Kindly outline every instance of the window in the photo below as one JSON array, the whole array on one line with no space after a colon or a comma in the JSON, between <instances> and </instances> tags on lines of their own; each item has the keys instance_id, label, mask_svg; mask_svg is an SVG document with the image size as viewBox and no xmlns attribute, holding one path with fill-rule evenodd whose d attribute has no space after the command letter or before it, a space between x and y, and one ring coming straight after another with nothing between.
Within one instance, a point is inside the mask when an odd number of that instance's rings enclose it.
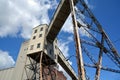
<instances>
[{"instance_id":1,"label":"window","mask_svg":"<svg viewBox=\"0 0 120 80\"><path fill-rule=\"evenodd\" d=\"M24 51L27 51L28 49L29 48L25 48Z\"/></svg>"},{"instance_id":2,"label":"window","mask_svg":"<svg viewBox=\"0 0 120 80\"><path fill-rule=\"evenodd\" d=\"M33 36L33 39L37 38L35 37L37 36Z\"/></svg>"},{"instance_id":3,"label":"window","mask_svg":"<svg viewBox=\"0 0 120 80\"><path fill-rule=\"evenodd\" d=\"M45 44L44 48L47 49L47 45Z\"/></svg>"},{"instance_id":4,"label":"window","mask_svg":"<svg viewBox=\"0 0 120 80\"><path fill-rule=\"evenodd\" d=\"M31 45L30 48L30 50L33 50L34 45Z\"/></svg>"},{"instance_id":5,"label":"window","mask_svg":"<svg viewBox=\"0 0 120 80\"><path fill-rule=\"evenodd\" d=\"M57 46L55 44L55 49L57 49Z\"/></svg>"},{"instance_id":6,"label":"window","mask_svg":"<svg viewBox=\"0 0 120 80\"><path fill-rule=\"evenodd\" d=\"M48 29L46 29L46 34L48 31Z\"/></svg>"},{"instance_id":7,"label":"window","mask_svg":"<svg viewBox=\"0 0 120 80\"><path fill-rule=\"evenodd\" d=\"M42 28L41 26L40 31L43 31L43 27Z\"/></svg>"},{"instance_id":8,"label":"window","mask_svg":"<svg viewBox=\"0 0 120 80\"><path fill-rule=\"evenodd\" d=\"M54 56L56 60L57 56L57 55Z\"/></svg>"},{"instance_id":9,"label":"window","mask_svg":"<svg viewBox=\"0 0 120 80\"><path fill-rule=\"evenodd\" d=\"M52 54L52 50L50 48L50 54Z\"/></svg>"},{"instance_id":10,"label":"window","mask_svg":"<svg viewBox=\"0 0 120 80\"><path fill-rule=\"evenodd\" d=\"M42 37L42 34L39 34L39 37Z\"/></svg>"},{"instance_id":11,"label":"window","mask_svg":"<svg viewBox=\"0 0 120 80\"><path fill-rule=\"evenodd\" d=\"M36 33L37 33L37 29L33 32Z\"/></svg>"},{"instance_id":12,"label":"window","mask_svg":"<svg viewBox=\"0 0 120 80\"><path fill-rule=\"evenodd\" d=\"M56 38L55 43L57 43L57 39Z\"/></svg>"},{"instance_id":13,"label":"window","mask_svg":"<svg viewBox=\"0 0 120 80\"><path fill-rule=\"evenodd\" d=\"M37 48L40 48L40 43L38 43L37 46Z\"/></svg>"}]
</instances>

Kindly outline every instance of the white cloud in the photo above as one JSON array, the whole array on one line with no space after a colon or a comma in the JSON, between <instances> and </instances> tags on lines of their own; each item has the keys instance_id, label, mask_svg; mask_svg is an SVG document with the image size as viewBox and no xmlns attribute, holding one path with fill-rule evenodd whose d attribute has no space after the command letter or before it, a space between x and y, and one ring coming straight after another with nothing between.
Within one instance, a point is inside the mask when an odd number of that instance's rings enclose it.
<instances>
[{"instance_id":1,"label":"white cloud","mask_svg":"<svg viewBox=\"0 0 120 80\"><path fill-rule=\"evenodd\" d=\"M82 26L79 30L79 34L82 36L85 36L90 38L92 36L86 31L87 29L89 32L89 29L87 27L86 30L83 28Z\"/></svg>"},{"instance_id":2,"label":"white cloud","mask_svg":"<svg viewBox=\"0 0 120 80\"><path fill-rule=\"evenodd\" d=\"M72 33L73 35L73 27L71 15L70 14L64 25L62 28L62 31L68 33ZM90 37L89 33L83 28L81 27L82 28L78 28L79 32L79 33L81 36L85 36ZM84 26L86 26L86 23L85 25L81 19L79 19L79 23L83 25ZM87 27L86 29L88 30ZM70 36L69 35L69 37L70 37Z\"/></svg>"},{"instance_id":3,"label":"white cloud","mask_svg":"<svg viewBox=\"0 0 120 80\"><path fill-rule=\"evenodd\" d=\"M12 67L14 66L15 62L12 57L12 55L11 57L7 51L4 51L0 50L0 69L2 69Z\"/></svg>"},{"instance_id":4,"label":"white cloud","mask_svg":"<svg viewBox=\"0 0 120 80\"><path fill-rule=\"evenodd\" d=\"M66 39L65 41L61 38L60 40L59 38L58 45L59 47L65 57L69 57L69 51L68 53L69 49L69 43L73 41L73 37L71 36L66 36L67 41Z\"/></svg>"},{"instance_id":5,"label":"white cloud","mask_svg":"<svg viewBox=\"0 0 120 80\"><path fill-rule=\"evenodd\" d=\"M73 36L68 36L68 38L67 38L69 42L72 42L73 40Z\"/></svg>"},{"instance_id":6,"label":"white cloud","mask_svg":"<svg viewBox=\"0 0 120 80\"><path fill-rule=\"evenodd\" d=\"M40 24L46 24L44 23L48 24L50 22L48 14L48 10L53 9L55 9L56 8L58 3L57 4L57 0L0 0L1 5L0 6L0 31L1 29L0 33L0 37L11 36L18 36L18 32L20 37L21 35L24 38L29 38L31 34L32 28ZM62 29L62 31L70 33L73 33L73 31L71 15L70 15L64 25ZM87 4L89 3L86 0Z\"/></svg>"},{"instance_id":7,"label":"white cloud","mask_svg":"<svg viewBox=\"0 0 120 80\"><path fill-rule=\"evenodd\" d=\"M68 42L64 42L60 40L58 44L58 45L60 49L66 58L67 57L69 56L68 51L69 51Z\"/></svg>"},{"instance_id":8,"label":"white cloud","mask_svg":"<svg viewBox=\"0 0 120 80\"><path fill-rule=\"evenodd\" d=\"M16 34L20 33L18 34L24 38L28 38L30 37L32 28L40 24L44 24L46 23L48 24L50 22L48 14L48 10L53 9L55 9L57 5L57 1L55 0L49 1L51 0L0 0L0 5L1 3L0 8L0 37L11 36L19 36Z\"/></svg>"},{"instance_id":9,"label":"white cloud","mask_svg":"<svg viewBox=\"0 0 120 80\"><path fill-rule=\"evenodd\" d=\"M73 33L73 27L71 15L70 14L62 28L62 31L65 32L69 33Z\"/></svg>"}]
</instances>

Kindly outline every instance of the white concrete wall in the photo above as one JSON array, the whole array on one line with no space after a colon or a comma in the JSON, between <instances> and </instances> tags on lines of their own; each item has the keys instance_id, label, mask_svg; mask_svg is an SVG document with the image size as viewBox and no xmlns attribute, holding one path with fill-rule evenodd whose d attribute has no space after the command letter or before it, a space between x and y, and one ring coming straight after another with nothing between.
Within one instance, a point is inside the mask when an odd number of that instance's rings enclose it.
<instances>
[{"instance_id":1,"label":"white concrete wall","mask_svg":"<svg viewBox=\"0 0 120 80\"><path fill-rule=\"evenodd\" d=\"M26 54L32 54L33 52L33 54L37 52L43 51L45 38L46 36L45 37L48 26L46 25L40 25L34 28L33 29L32 35L30 39L30 45L29 43L28 53ZM40 48L37 48L37 44L39 44L40 42ZM32 44L33 45L34 45L32 50L30 49ZM33 39L34 35L36 37L37 38ZM42 36L40 38L39 35L42 34ZM41 29L41 28L43 28L42 32ZM36 34L35 31L35 30L37 30Z\"/></svg>"},{"instance_id":2,"label":"white concrete wall","mask_svg":"<svg viewBox=\"0 0 120 80\"><path fill-rule=\"evenodd\" d=\"M57 58L56 58L59 52L57 47L56 49L55 46L57 46L57 40L56 38L52 45L51 43L50 43L46 41L46 35L48 27L47 25L40 25L34 28L33 29L32 35L30 39L30 40L23 42L23 45L22 43L21 47L18 57L15 68L14 67L14 72L12 68L12 71L8 70L7 71L5 70L0 71L0 80L23 80L27 79L26 73L25 70L25 65L29 64L30 63L28 59L27 54L33 54L37 52L43 51L43 49L45 53L52 59L56 62L57 62ZM34 45L33 50L30 50L31 45ZM40 43L40 48L37 48L37 44ZM27 69L28 73L30 71L30 73L32 75L31 73L34 73L29 70L30 69ZM43 30L41 32L40 30L43 26ZM39 34L42 34L42 37L39 37ZM37 30L37 31L35 34L34 31ZM36 37L34 40L33 37L36 36ZM45 46L46 44L46 48Z\"/></svg>"},{"instance_id":3,"label":"white concrete wall","mask_svg":"<svg viewBox=\"0 0 120 80\"><path fill-rule=\"evenodd\" d=\"M0 80L12 80L11 77L12 79L12 75L14 68L10 68L6 69L0 70Z\"/></svg>"},{"instance_id":4,"label":"white concrete wall","mask_svg":"<svg viewBox=\"0 0 120 80\"><path fill-rule=\"evenodd\" d=\"M10 80L21 80L23 73L26 60L26 56L28 49L29 41L24 42L21 46L21 47L18 57L15 68L13 72L12 79Z\"/></svg>"}]
</instances>

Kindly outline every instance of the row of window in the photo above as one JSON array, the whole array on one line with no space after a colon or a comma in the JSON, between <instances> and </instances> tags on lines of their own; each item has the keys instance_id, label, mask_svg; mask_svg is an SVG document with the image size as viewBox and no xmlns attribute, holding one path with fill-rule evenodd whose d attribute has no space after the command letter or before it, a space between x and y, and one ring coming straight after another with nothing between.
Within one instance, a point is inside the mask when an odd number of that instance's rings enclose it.
<instances>
[{"instance_id":1,"label":"row of window","mask_svg":"<svg viewBox=\"0 0 120 80\"><path fill-rule=\"evenodd\" d=\"M39 34L39 38L42 37L42 34ZM36 36L33 36L33 39L36 39Z\"/></svg>"},{"instance_id":2,"label":"row of window","mask_svg":"<svg viewBox=\"0 0 120 80\"><path fill-rule=\"evenodd\" d=\"M42 28L41 26L40 31L43 31L43 27ZM33 32L36 33L37 33L37 29Z\"/></svg>"},{"instance_id":3,"label":"row of window","mask_svg":"<svg viewBox=\"0 0 120 80\"><path fill-rule=\"evenodd\" d=\"M31 45L30 48L30 50L33 50L34 49L34 45ZM37 48L40 48L40 43L38 43L37 46Z\"/></svg>"}]
</instances>

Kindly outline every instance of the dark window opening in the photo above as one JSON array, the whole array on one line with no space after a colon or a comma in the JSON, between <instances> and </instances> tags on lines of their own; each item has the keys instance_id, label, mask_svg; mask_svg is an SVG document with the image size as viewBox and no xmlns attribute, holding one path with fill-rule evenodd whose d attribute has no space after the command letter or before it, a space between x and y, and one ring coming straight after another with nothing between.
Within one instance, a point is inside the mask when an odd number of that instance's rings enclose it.
<instances>
[{"instance_id":1,"label":"dark window opening","mask_svg":"<svg viewBox=\"0 0 120 80\"><path fill-rule=\"evenodd\" d=\"M55 40L55 43L57 43L57 40Z\"/></svg>"},{"instance_id":2,"label":"dark window opening","mask_svg":"<svg viewBox=\"0 0 120 80\"><path fill-rule=\"evenodd\" d=\"M37 46L37 48L40 48L40 43L38 43Z\"/></svg>"},{"instance_id":3,"label":"dark window opening","mask_svg":"<svg viewBox=\"0 0 120 80\"><path fill-rule=\"evenodd\" d=\"M57 46L55 44L55 49L57 49Z\"/></svg>"},{"instance_id":4,"label":"dark window opening","mask_svg":"<svg viewBox=\"0 0 120 80\"><path fill-rule=\"evenodd\" d=\"M52 50L50 48L50 54L52 54Z\"/></svg>"},{"instance_id":5,"label":"dark window opening","mask_svg":"<svg viewBox=\"0 0 120 80\"><path fill-rule=\"evenodd\" d=\"M42 37L42 34L39 34L39 37Z\"/></svg>"},{"instance_id":6,"label":"dark window opening","mask_svg":"<svg viewBox=\"0 0 120 80\"><path fill-rule=\"evenodd\" d=\"M57 57L57 55L55 55L55 60Z\"/></svg>"},{"instance_id":7,"label":"dark window opening","mask_svg":"<svg viewBox=\"0 0 120 80\"><path fill-rule=\"evenodd\" d=\"M33 32L36 33L37 33L37 29Z\"/></svg>"},{"instance_id":8,"label":"dark window opening","mask_svg":"<svg viewBox=\"0 0 120 80\"><path fill-rule=\"evenodd\" d=\"M37 36L33 36L33 39L37 38L35 37Z\"/></svg>"},{"instance_id":9,"label":"dark window opening","mask_svg":"<svg viewBox=\"0 0 120 80\"><path fill-rule=\"evenodd\" d=\"M44 48L47 49L47 45L45 44Z\"/></svg>"},{"instance_id":10,"label":"dark window opening","mask_svg":"<svg viewBox=\"0 0 120 80\"><path fill-rule=\"evenodd\" d=\"M42 28L41 26L40 31L43 31L43 27Z\"/></svg>"}]
</instances>

